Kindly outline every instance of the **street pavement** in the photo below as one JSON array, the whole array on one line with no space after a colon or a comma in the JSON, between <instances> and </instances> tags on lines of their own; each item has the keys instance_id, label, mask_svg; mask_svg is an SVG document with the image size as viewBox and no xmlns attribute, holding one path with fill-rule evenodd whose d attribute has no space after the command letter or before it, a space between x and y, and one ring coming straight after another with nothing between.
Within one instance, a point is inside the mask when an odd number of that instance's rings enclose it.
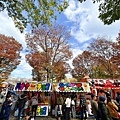
<instances>
[{"instance_id":1,"label":"street pavement","mask_svg":"<svg viewBox=\"0 0 120 120\"><path fill-rule=\"evenodd\" d=\"M43 117L36 117L36 119L34 120L58 120L54 117L49 116L45 116ZM17 120L17 118L12 115L11 115L9 120ZM73 118L75 119L71 118L70 120L80 120L80 118L75 118L77 119ZM86 119L89 120L94 120L96 119L90 118ZM20 119L23 120L25 120L25 118ZM61 118L61 120L62 120L62 119Z\"/></svg>"}]
</instances>

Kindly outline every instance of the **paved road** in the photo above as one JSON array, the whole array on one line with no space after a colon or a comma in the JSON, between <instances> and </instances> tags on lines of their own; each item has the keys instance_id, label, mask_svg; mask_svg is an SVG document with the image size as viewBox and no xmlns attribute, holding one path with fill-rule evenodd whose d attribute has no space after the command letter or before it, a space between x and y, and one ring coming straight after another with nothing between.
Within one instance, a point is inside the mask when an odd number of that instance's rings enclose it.
<instances>
[{"instance_id":1,"label":"paved road","mask_svg":"<svg viewBox=\"0 0 120 120\"><path fill-rule=\"evenodd\" d=\"M36 117L36 119L34 120L58 120L56 118L50 117ZM12 116L11 115L9 120L17 120L17 118ZM25 120L25 118L23 118L20 120ZM79 120L77 119L70 119L73 120Z\"/></svg>"},{"instance_id":2,"label":"paved road","mask_svg":"<svg viewBox=\"0 0 120 120\"><path fill-rule=\"evenodd\" d=\"M47 116L43 117L36 117L36 119L34 120L58 120L56 118L48 116L46 117ZM9 120L17 120L16 117L15 117L12 115L11 115ZM72 117L71 120L81 120L79 118L73 119ZM87 120L96 120L94 119L90 119L90 118ZM26 120L24 118L20 120Z\"/></svg>"}]
</instances>

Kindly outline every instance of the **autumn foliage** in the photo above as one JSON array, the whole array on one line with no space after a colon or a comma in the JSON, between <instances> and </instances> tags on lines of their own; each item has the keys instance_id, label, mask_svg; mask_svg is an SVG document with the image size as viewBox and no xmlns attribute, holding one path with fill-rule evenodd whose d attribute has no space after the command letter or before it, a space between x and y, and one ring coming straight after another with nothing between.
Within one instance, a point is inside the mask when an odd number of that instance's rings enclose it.
<instances>
[{"instance_id":1,"label":"autumn foliage","mask_svg":"<svg viewBox=\"0 0 120 120\"><path fill-rule=\"evenodd\" d=\"M20 52L22 48L21 44L17 42L14 38L5 36L5 35L0 34L0 75L1 81L6 79L10 74L17 66L20 62Z\"/></svg>"},{"instance_id":2,"label":"autumn foliage","mask_svg":"<svg viewBox=\"0 0 120 120\"><path fill-rule=\"evenodd\" d=\"M81 79L87 73L92 78L111 78L111 79L115 78L119 78L120 76L120 71L119 67L120 63L119 61L120 55L120 43L119 45L120 39L120 33L119 36L115 42L108 39L104 37L99 37L89 44L86 51L84 51L75 58L74 57L73 64L74 67L72 71L72 76L78 79Z\"/></svg>"},{"instance_id":3,"label":"autumn foliage","mask_svg":"<svg viewBox=\"0 0 120 120\"><path fill-rule=\"evenodd\" d=\"M59 79L63 78L63 77L67 71L68 67L69 68L65 61L67 61L72 57L72 53L70 50L70 46L68 43L69 37L70 39L70 34L64 26L56 25L50 27L42 26L37 29L33 30L32 33L26 35L26 37L27 49L29 50L29 54L26 55L26 58L31 67L33 67L34 74L33 78L36 78L36 80L41 80L41 76L40 75L42 71L44 75L45 71L46 72L47 80L48 82L54 76L57 80L57 78ZM34 73L37 71L37 74ZM38 77L39 75L39 79ZM60 72L61 71L63 72Z\"/></svg>"}]
</instances>

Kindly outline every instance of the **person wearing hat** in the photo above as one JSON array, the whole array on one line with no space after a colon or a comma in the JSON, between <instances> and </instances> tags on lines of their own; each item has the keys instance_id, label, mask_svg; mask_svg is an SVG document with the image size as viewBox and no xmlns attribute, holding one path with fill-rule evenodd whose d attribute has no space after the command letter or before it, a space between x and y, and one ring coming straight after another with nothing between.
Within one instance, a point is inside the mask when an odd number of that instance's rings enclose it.
<instances>
[{"instance_id":1,"label":"person wearing hat","mask_svg":"<svg viewBox=\"0 0 120 120\"><path fill-rule=\"evenodd\" d=\"M105 101L106 100L104 96L100 96L99 98L98 105L98 116L99 120L112 120L112 116L111 118L109 111L106 106Z\"/></svg>"},{"instance_id":2,"label":"person wearing hat","mask_svg":"<svg viewBox=\"0 0 120 120\"><path fill-rule=\"evenodd\" d=\"M94 116L96 119L97 120L98 120L97 116L98 108L98 103L97 103L95 94L91 94L91 98L92 98L91 102L92 112Z\"/></svg>"}]
</instances>

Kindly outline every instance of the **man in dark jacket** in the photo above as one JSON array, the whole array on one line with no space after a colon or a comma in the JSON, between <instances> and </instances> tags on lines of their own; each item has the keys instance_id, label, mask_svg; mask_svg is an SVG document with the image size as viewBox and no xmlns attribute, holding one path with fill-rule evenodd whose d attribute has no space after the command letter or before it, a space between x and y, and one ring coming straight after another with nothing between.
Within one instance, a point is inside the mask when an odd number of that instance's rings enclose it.
<instances>
[{"instance_id":1,"label":"man in dark jacket","mask_svg":"<svg viewBox=\"0 0 120 120\"><path fill-rule=\"evenodd\" d=\"M81 120L83 120L85 114L85 120L87 119L86 106L86 99L84 94L81 94L80 100L81 112Z\"/></svg>"},{"instance_id":2,"label":"man in dark jacket","mask_svg":"<svg viewBox=\"0 0 120 120\"><path fill-rule=\"evenodd\" d=\"M20 120L21 115L23 112L25 104L27 100L27 96L26 93L24 93L20 96L19 96L17 105L18 109L18 120Z\"/></svg>"},{"instance_id":3,"label":"man in dark jacket","mask_svg":"<svg viewBox=\"0 0 120 120\"><path fill-rule=\"evenodd\" d=\"M105 103L105 97L104 96L100 96L99 99L98 106L98 110L99 114L98 112L99 117L98 115L99 119L100 120L112 120L112 119L108 110Z\"/></svg>"},{"instance_id":4,"label":"man in dark jacket","mask_svg":"<svg viewBox=\"0 0 120 120\"><path fill-rule=\"evenodd\" d=\"M118 112L120 112L120 92L117 92L117 95L116 100L118 108Z\"/></svg>"}]
</instances>

